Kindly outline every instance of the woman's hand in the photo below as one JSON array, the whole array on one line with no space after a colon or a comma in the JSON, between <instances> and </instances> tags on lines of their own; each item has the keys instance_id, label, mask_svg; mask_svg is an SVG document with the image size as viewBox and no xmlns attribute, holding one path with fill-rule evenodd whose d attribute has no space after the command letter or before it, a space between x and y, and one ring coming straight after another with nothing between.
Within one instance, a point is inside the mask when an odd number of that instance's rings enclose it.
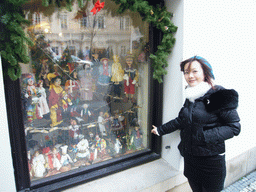
<instances>
[{"instance_id":1,"label":"woman's hand","mask_svg":"<svg viewBox=\"0 0 256 192\"><path fill-rule=\"evenodd\" d=\"M152 124L153 130L152 128L151 133L156 134L154 135L159 135L158 130L157 132L157 127L153 125Z\"/></svg>"}]
</instances>

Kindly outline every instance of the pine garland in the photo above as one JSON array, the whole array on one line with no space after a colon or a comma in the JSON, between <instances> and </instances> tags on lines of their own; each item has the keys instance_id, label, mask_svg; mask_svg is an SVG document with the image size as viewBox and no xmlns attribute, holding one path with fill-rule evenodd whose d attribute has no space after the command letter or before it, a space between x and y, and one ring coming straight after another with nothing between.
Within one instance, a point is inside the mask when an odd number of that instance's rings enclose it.
<instances>
[{"instance_id":1,"label":"pine garland","mask_svg":"<svg viewBox=\"0 0 256 192\"><path fill-rule=\"evenodd\" d=\"M2 29L0 32L0 53L4 62L2 62L8 66L3 66L5 75L7 74L13 80L17 80L21 75L21 68L19 63L29 63L30 59L28 52L27 47L33 45L33 42L26 35L24 31L24 27L29 24L29 21L25 19L21 6L29 0L6 0L2 3L0 3L0 24ZM118 13L122 13L128 9L134 12L139 12L143 20L153 24L158 29L162 31L163 35L162 41L155 54L151 54L150 57L152 61L153 73L153 78L158 80L158 82L162 83L162 76L167 74L166 68L168 65L167 59L175 43L175 39L173 33L177 31L177 27L171 22L172 14L166 10L166 7L154 6L149 5L147 0L111 0L119 5ZM42 0L43 6L48 6L52 3L59 7L65 5L68 11L72 11L72 7L74 2L73 0ZM83 0L77 0L79 7L83 7Z\"/></svg>"}]
</instances>

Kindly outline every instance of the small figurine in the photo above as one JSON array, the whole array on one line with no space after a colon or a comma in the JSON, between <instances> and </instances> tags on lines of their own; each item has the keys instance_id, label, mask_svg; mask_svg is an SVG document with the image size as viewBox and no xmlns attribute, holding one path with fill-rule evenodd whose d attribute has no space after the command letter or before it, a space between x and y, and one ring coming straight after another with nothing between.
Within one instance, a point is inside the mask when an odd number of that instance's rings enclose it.
<instances>
[{"instance_id":1,"label":"small figurine","mask_svg":"<svg viewBox=\"0 0 256 192\"><path fill-rule=\"evenodd\" d=\"M87 63L88 64L84 64L83 69L78 72L78 75L80 83L80 99L83 101L89 101L93 99L93 94L94 88L93 84L92 71L91 64Z\"/></svg>"},{"instance_id":2,"label":"small figurine","mask_svg":"<svg viewBox=\"0 0 256 192\"><path fill-rule=\"evenodd\" d=\"M50 90L49 100L50 114L51 112L50 117L52 121L51 127L54 127L62 123L62 112L68 109L68 104L71 105L72 105L70 98L69 100L66 93L61 86L61 78L58 76L56 76L56 77L52 79L53 83L52 87Z\"/></svg>"},{"instance_id":3,"label":"small figurine","mask_svg":"<svg viewBox=\"0 0 256 192\"><path fill-rule=\"evenodd\" d=\"M43 148L42 154L43 152L46 161L45 164L45 168L48 170L53 169L52 155L51 152L50 147L45 147L47 148Z\"/></svg>"},{"instance_id":4,"label":"small figurine","mask_svg":"<svg viewBox=\"0 0 256 192\"><path fill-rule=\"evenodd\" d=\"M80 139L81 139L77 145L78 152L77 154L77 158L83 159L86 158L84 159L89 159L90 157L89 147L89 143L87 139L84 138L84 135L79 135Z\"/></svg>"},{"instance_id":5,"label":"small figurine","mask_svg":"<svg viewBox=\"0 0 256 192\"><path fill-rule=\"evenodd\" d=\"M28 107L26 108L27 114L27 118L28 122L32 122L34 119L41 118L38 116L37 105L39 100L37 96L37 92L36 88L34 84L34 76L33 78L32 74L28 74L26 78L26 82L27 84L25 97L27 100L26 106Z\"/></svg>"},{"instance_id":6,"label":"small figurine","mask_svg":"<svg viewBox=\"0 0 256 192\"><path fill-rule=\"evenodd\" d=\"M77 146L76 144L71 144L68 148L68 153L75 164L75 162L77 162L76 156L78 151Z\"/></svg>"},{"instance_id":7,"label":"small figurine","mask_svg":"<svg viewBox=\"0 0 256 192\"><path fill-rule=\"evenodd\" d=\"M66 81L65 85L65 89L68 94L68 96L70 99L72 103L71 109L70 110L70 114L72 117L75 116L79 116L79 115L76 110L77 110L78 105L80 101L80 90L79 92L80 87L80 83L78 79L76 70L73 70L72 73L72 79Z\"/></svg>"},{"instance_id":8,"label":"small figurine","mask_svg":"<svg viewBox=\"0 0 256 192\"><path fill-rule=\"evenodd\" d=\"M105 121L103 112L101 111L99 114L98 119L99 129L101 133L102 136L107 136L105 125L106 121Z\"/></svg>"},{"instance_id":9,"label":"small figurine","mask_svg":"<svg viewBox=\"0 0 256 192\"><path fill-rule=\"evenodd\" d=\"M60 172L65 172L71 170L71 163L73 163L73 161L69 155L68 153L67 155L67 150L68 146L66 145L65 145L61 147L62 151L62 153L60 161L62 167L60 168Z\"/></svg>"},{"instance_id":10,"label":"small figurine","mask_svg":"<svg viewBox=\"0 0 256 192\"><path fill-rule=\"evenodd\" d=\"M118 113L118 109L117 111L116 109L114 117L111 117L111 130L113 131L117 131L123 129L123 125L122 121L124 120L124 117L119 115Z\"/></svg>"},{"instance_id":11,"label":"small figurine","mask_svg":"<svg viewBox=\"0 0 256 192\"><path fill-rule=\"evenodd\" d=\"M120 152L121 147L122 148L121 142L120 142L119 138L116 138L115 146L115 150L116 154L119 154Z\"/></svg>"},{"instance_id":12,"label":"small figurine","mask_svg":"<svg viewBox=\"0 0 256 192\"><path fill-rule=\"evenodd\" d=\"M72 118L70 119L70 123L71 125L69 127L69 135L71 138L71 142L72 144L76 144L78 143L79 131L79 125L77 125L77 123L76 119Z\"/></svg>"},{"instance_id":13,"label":"small figurine","mask_svg":"<svg viewBox=\"0 0 256 192\"><path fill-rule=\"evenodd\" d=\"M102 58L101 61L102 65L100 65L99 70L99 75L98 82L99 84L104 86L109 85L111 74L111 67L108 63L108 58Z\"/></svg>"},{"instance_id":14,"label":"small figurine","mask_svg":"<svg viewBox=\"0 0 256 192\"><path fill-rule=\"evenodd\" d=\"M53 168L55 168L58 172L62 166L60 162L61 158L61 156L59 152L57 150L55 146L52 150L53 161L52 159L53 163Z\"/></svg>"},{"instance_id":15,"label":"small figurine","mask_svg":"<svg viewBox=\"0 0 256 192\"><path fill-rule=\"evenodd\" d=\"M49 81L47 77L47 74L50 72L48 63L46 62L48 62L48 58L44 58L41 60L42 64L42 65L38 78L43 81L44 85L42 86L46 87L44 86L49 86Z\"/></svg>"},{"instance_id":16,"label":"small figurine","mask_svg":"<svg viewBox=\"0 0 256 192\"><path fill-rule=\"evenodd\" d=\"M136 149L140 149L142 146L142 132L139 127L140 126L136 126L133 132L132 133L133 140L133 144L135 148Z\"/></svg>"},{"instance_id":17,"label":"small figurine","mask_svg":"<svg viewBox=\"0 0 256 192\"><path fill-rule=\"evenodd\" d=\"M85 103L82 105L82 109L80 115L83 119L85 122L86 123L88 123L90 120L90 118L92 114L89 109L89 105Z\"/></svg>"},{"instance_id":18,"label":"small figurine","mask_svg":"<svg viewBox=\"0 0 256 192\"><path fill-rule=\"evenodd\" d=\"M38 151L36 151L32 160L32 169L34 173L34 174L35 177L39 177L40 178L44 176L44 174L46 171L44 164L45 164L45 159L43 155L38 153L40 152Z\"/></svg>"},{"instance_id":19,"label":"small figurine","mask_svg":"<svg viewBox=\"0 0 256 192\"><path fill-rule=\"evenodd\" d=\"M50 111L47 101L45 88L43 86L43 80L39 80L38 83L38 87L37 89L39 97L38 106L39 115L42 119L44 114L45 115L49 113Z\"/></svg>"},{"instance_id":20,"label":"small figurine","mask_svg":"<svg viewBox=\"0 0 256 192\"><path fill-rule=\"evenodd\" d=\"M126 56L126 65L127 65L125 69L124 70L124 92L126 96L124 100L124 102L127 102L129 98L130 100L131 98L132 103L135 103L136 101L134 97L135 91L135 86L138 81L139 73L138 75L138 70L133 67L133 63L134 61L133 56L129 54L129 55ZM130 94L130 99L129 97Z\"/></svg>"},{"instance_id":21,"label":"small figurine","mask_svg":"<svg viewBox=\"0 0 256 192\"><path fill-rule=\"evenodd\" d=\"M124 71L122 68L121 64L119 62L119 57L116 55L113 56L114 62L112 65L112 75L111 80L113 83L114 92L114 96L122 97L121 96L121 90L122 86L121 82L123 81Z\"/></svg>"}]
</instances>

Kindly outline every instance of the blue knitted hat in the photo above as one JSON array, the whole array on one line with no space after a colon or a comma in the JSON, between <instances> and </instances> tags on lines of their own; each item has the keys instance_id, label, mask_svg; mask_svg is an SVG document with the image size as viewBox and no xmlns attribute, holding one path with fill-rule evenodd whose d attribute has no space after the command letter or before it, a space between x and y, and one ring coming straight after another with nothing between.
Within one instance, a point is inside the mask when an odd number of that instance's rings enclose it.
<instances>
[{"instance_id":1,"label":"blue knitted hat","mask_svg":"<svg viewBox=\"0 0 256 192\"><path fill-rule=\"evenodd\" d=\"M207 60L200 56L195 56L191 58L192 60L192 58L197 59L198 59L202 60L204 64L208 66L210 69L210 73L212 74L210 74L213 79L215 79L213 72L212 66L211 66Z\"/></svg>"}]
</instances>

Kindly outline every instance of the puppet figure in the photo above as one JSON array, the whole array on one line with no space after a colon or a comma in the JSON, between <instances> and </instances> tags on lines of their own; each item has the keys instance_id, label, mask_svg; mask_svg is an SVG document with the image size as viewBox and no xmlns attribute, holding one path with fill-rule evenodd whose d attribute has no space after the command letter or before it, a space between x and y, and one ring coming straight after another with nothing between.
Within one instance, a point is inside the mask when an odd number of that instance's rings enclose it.
<instances>
[{"instance_id":1,"label":"puppet figure","mask_svg":"<svg viewBox=\"0 0 256 192\"><path fill-rule=\"evenodd\" d=\"M134 145L135 149L140 149L142 146L142 132L138 126L136 126L132 133L132 142L133 140L132 144Z\"/></svg>"},{"instance_id":2,"label":"puppet figure","mask_svg":"<svg viewBox=\"0 0 256 192\"><path fill-rule=\"evenodd\" d=\"M41 70L38 77L38 78L43 81L44 85L44 87L47 86L49 86L49 81L47 77L47 74L50 72L49 67L47 61L48 63L48 58L44 58L41 60L42 64Z\"/></svg>"},{"instance_id":3,"label":"puppet figure","mask_svg":"<svg viewBox=\"0 0 256 192\"><path fill-rule=\"evenodd\" d=\"M102 136L107 136L105 124L107 122L105 121L103 112L102 111L99 113L98 120L99 129L100 131Z\"/></svg>"},{"instance_id":4,"label":"puppet figure","mask_svg":"<svg viewBox=\"0 0 256 192\"><path fill-rule=\"evenodd\" d=\"M52 79L53 83L52 87L50 91L49 100L50 114L51 112L50 117L52 121L51 127L54 127L62 123L62 112L68 109L68 104L71 105L72 105L70 98L69 100L66 93L61 86L61 78L57 76L58 77L56 77Z\"/></svg>"},{"instance_id":5,"label":"puppet figure","mask_svg":"<svg viewBox=\"0 0 256 192\"><path fill-rule=\"evenodd\" d=\"M55 147L52 149L52 151L53 161L52 159L53 163L53 168L55 168L58 172L60 170L61 166L62 166L60 162L61 158L61 155L60 154Z\"/></svg>"},{"instance_id":6,"label":"puppet figure","mask_svg":"<svg viewBox=\"0 0 256 192\"><path fill-rule=\"evenodd\" d=\"M36 177L39 177L40 178L44 176L44 174L46 171L44 164L45 164L45 160L44 156L37 151L36 151L32 160L32 169L34 173L35 178Z\"/></svg>"},{"instance_id":7,"label":"puppet figure","mask_svg":"<svg viewBox=\"0 0 256 192\"><path fill-rule=\"evenodd\" d=\"M72 144L68 147L68 151L70 156L73 161L73 162L77 162L76 156L78 151L77 146L76 144Z\"/></svg>"},{"instance_id":8,"label":"puppet figure","mask_svg":"<svg viewBox=\"0 0 256 192\"><path fill-rule=\"evenodd\" d=\"M78 75L80 83L80 99L83 101L89 101L93 99L93 92L95 88L94 89L92 74L91 75L92 71L91 64L87 63L88 64L84 64L83 68L84 69L79 71Z\"/></svg>"},{"instance_id":9,"label":"puppet figure","mask_svg":"<svg viewBox=\"0 0 256 192\"><path fill-rule=\"evenodd\" d=\"M42 119L43 115L44 115L48 114L50 111L47 101L45 88L43 86L43 80L39 80L38 83L38 93L39 97L38 106L39 115Z\"/></svg>"},{"instance_id":10,"label":"puppet figure","mask_svg":"<svg viewBox=\"0 0 256 192\"><path fill-rule=\"evenodd\" d=\"M67 155L67 150L68 146L66 145L65 145L61 147L62 151L62 153L60 161L62 167L60 168L60 172L65 172L71 170L71 163L73 163L73 161L69 155L68 153Z\"/></svg>"},{"instance_id":11,"label":"puppet figure","mask_svg":"<svg viewBox=\"0 0 256 192\"><path fill-rule=\"evenodd\" d=\"M40 117L38 115L37 105L39 100L37 96L37 92L36 88L34 84L34 77L30 74L28 74L26 81L27 82L27 86L26 91L25 98L27 98L27 109L26 107L27 114L27 118L28 122L32 122L35 119L40 119Z\"/></svg>"},{"instance_id":12,"label":"puppet figure","mask_svg":"<svg viewBox=\"0 0 256 192\"><path fill-rule=\"evenodd\" d=\"M138 75L138 70L133 67L133 64L134 60L132 55L127 55L125 59L126 59L126 65L127 65L125 69L124 70L124 92L126 96L124 100L124 102L127 102L129 98L130 100L131 98L132 103L134 103L136 102L134 98L135 90L135 86L138 81L139 73ZM130 94L130 99L129 97Z\"/></svg>"},{"instance_id":13,"label":"puppet figure","mask_svg":"<svg viewBox=\"0 0 256 192\"><path fill-rule=\"evenodd\" d=\"M111 116L111 130L113 131L117 131L123 129L123 125L122 121L124 120L124 116L120 116L118 113L118 109L116 112L115 110L115 114L112 118Z\"/></svg>"},{"instance_id":14,"label":"puppet figure","mask_svg":"<svg viewBox=\"0 0 256 192\"><path fill-rule=\"evenodd\" d=\"M88 160L90 157L89 144L88 140L84 138L84 135L79 135L80 139L81 139L77 145L78 152L77 154L77 158L82 159Z\"/></svg>"},{"instance_id":15,"label":"puppet figure","mask_svg":"<svg viewBox=\"0 0 256 192\"><path fill-rule=\"evenodd\" d=\"M90 116L92 115L89 109L89 105L85 103L85 104L82 105L82 109L80 115L83 119L85 122L86 123L88 123L90 120Z\"/></svg>"},{"instance_id":16,"label":"puppet figure","mask_svg":"<svg viewBox=\"0 0 256 192\"><path fill-rule=\"evenodd\" d=\"M46 161L45 164L45 168L48 170L53 169L52 154L50 148L51 147L45 147L47 148L43 148L42 154L43 152Z\"/></svg>"},{"instance_id":17,"label":"puppet figure","mask_svg":"<svg viewBox=\"0 0 256 192\"><path fill-rule=\"evenodd\" d=\"M68 94L68 96L72 102L72 105L70 110L70 114L72 117L75 116L79 116L79 115L76 110L77 110L78 104L80 101L80 93L79 91L80 83L77 77L77 73L76 70L73 70L72 74L73 78L69 80L66 81L65 85L65 89Z\"/></svg>"},{"instance_id":18,"label":"puppet figure","mask_svg":"<svg viewBox=\"0 0 256 192\"><path fill-rule=\"evenodd\" d=\"M71 143L73 144L77 144L79 139L78 140L79 132L79 125L77 125L77 123L76 119L72 118L70 119L70 123L71 125L69 127L69 135L71 138Z\"/></svg>"},{"instance_id":19,"label":"puppet figure","mask_svg":"<svg viewBox=\"0 0 256 192\"><path fill-rule=\"evenodd\" d=\"M102 65L100 65L99 70L99 75L98 82L99 84L104 86L109 85L111 74L111 67L108 63L108 59L106 58L102 58L101 61Z\"/></svg>"},{"instance_id":20,"label":"puppet figure","mask_svg":"<svg viewBox=\"0 0 256 192\"><path fill-rule=\"evenodd\" d=\"M121 147L122 148L121 142L120 142L119 138L116 138L115 146L115 150L116 154L119 154L120 152Z\"/></svg>"},{"instance_id":21,"label":"puppet figure","mask_svg":"<svg viewBox=\"0 0 256 192\"><path fill-rule=\"evenodd\" d=\"M119 57L116 55L113 56L114 62L112 65L112 76L111 80L113 83L114 92L114 96L122 97L121 96L121 90L122 86L121 82L123 81L124 71L122 68L121 64L119 62Z\"/></svg>"}]
</instances>

